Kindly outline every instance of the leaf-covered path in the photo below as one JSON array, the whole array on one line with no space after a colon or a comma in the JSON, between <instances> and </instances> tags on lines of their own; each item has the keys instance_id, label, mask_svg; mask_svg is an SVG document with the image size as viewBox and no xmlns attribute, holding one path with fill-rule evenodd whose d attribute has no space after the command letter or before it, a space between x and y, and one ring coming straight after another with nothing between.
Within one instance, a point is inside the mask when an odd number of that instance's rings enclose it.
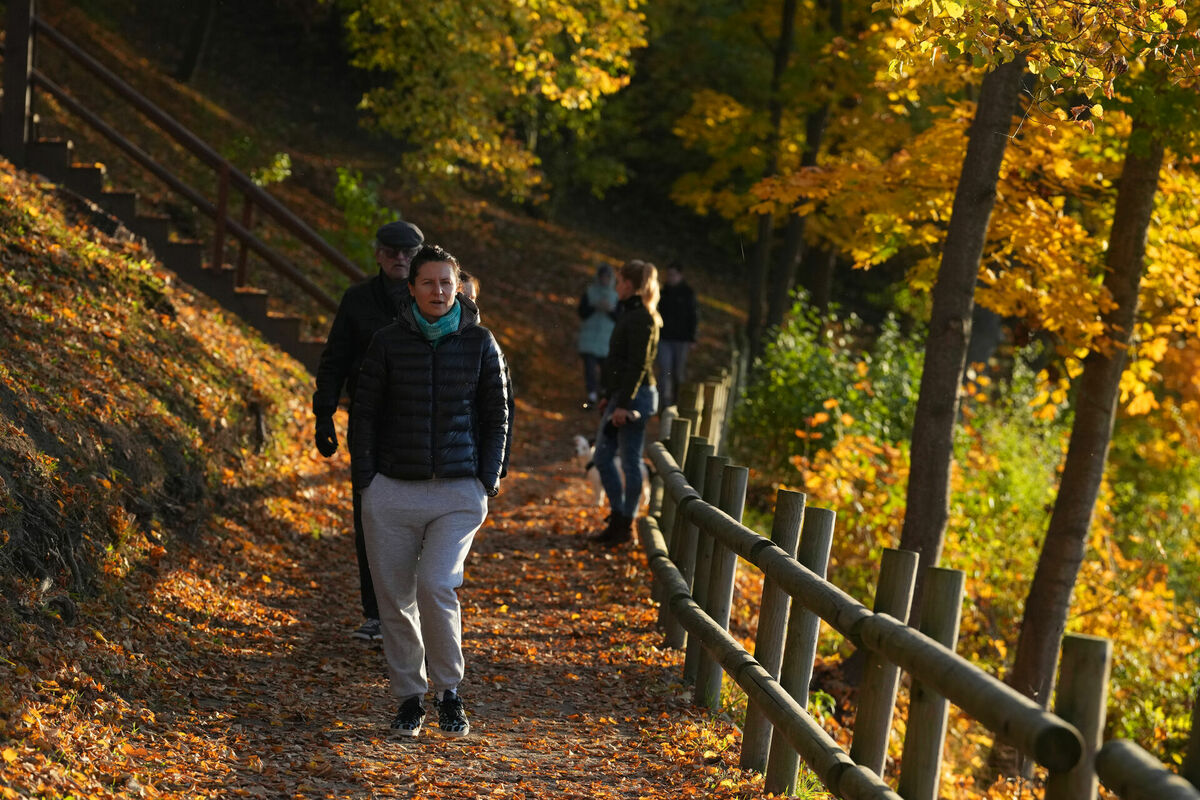
<instances>
[{"instance_id":1,"label":"leaf-covered path","mask_svg":"<svg viewBox=\"0 0 1200 800\"><path fill-rule=\"evenodd\" d=\"M54 624L52 653L35 637L15 646L18 679L32 699L9 710L21 732L21 746L5 750L8 798L41 785L50 791L35 796L115 797L646 798L762 796L757 778L736 771L735 729L692 709L687 691L677 683L681 654L661 649L644 558L636 550L604 551L586 546L585 537L601 517L565 441L545 430L546 439L525 442L532 466L509 477L468 560L463 598L467 678L461 690L472 717L472 733L467 739L444 739L432 732L413 741L392 741L385 729L396 705L387 692L382 651L347 636L357 622L357 584L346 514L345 463L302 456L303 472L249 485L243 500L209 521L186 547L166 554L127 575L116 603L84 604L75 625Z\"/></svg>"}]
</instances>

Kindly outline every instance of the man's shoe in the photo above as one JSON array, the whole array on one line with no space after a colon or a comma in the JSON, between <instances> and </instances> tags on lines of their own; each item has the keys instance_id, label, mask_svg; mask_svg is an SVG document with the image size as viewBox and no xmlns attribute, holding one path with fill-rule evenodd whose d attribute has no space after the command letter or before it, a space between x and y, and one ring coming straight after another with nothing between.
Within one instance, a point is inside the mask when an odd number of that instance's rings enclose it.
<instances>
[{"instance_id":1,"label":"man's shoe","mask_svg":"<svg viewBox=\"0 0 1200 800\"><path fill-rule=\"evenodd\" d=\"M420 696L414 696L405 701L400 707L396 715L390 724L390 731L393 736L406 737L416 737L420 734L425 713Z\"/></svg>"},{"instance_id":2,"label":"man's shoe","mask_svg":"<svg viewBox=\"0 0 1200 800\"><path fill-rule=\"evenodd\" d=\"M438 728L443 735L454 737L463 737L469 735L470 725L465 713L462 700L455 692L447 690L440 701L435 701L439 716Z\"/></svg>"},{"instance_id":3,"label":"man's shoe","mask_svg":"<svg viewBox=\"0 0 1200 800\"><path fill-rule=\"evenodd\" d=\"M369 618L358 628L351 635L355 638L367 641L378 641L383 639L380 619Z\"/></svg>"}]
</instances>

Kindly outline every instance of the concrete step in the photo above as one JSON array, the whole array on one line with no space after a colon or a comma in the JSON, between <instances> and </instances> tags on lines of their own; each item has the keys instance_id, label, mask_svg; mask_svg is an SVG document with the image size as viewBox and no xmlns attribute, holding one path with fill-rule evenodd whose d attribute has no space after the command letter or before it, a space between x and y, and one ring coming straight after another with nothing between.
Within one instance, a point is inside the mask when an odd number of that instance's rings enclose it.
<instances>
[{"instance_id":1,"label":"concrete step","mask_svg":"<svg viewBox=\"0 0 1200 800\"><path fill-rule=\"evenodd\" d=\"M73 144L70 140L60 139L38 139L27 146L27 165L29 170L38 173L59 184L65 180L72 160Z\"/></svg>"},{"instance_id":2,"label":"concrete step","mask_svg":"<svg viewBox=\"0 0 1200 800\"><path fill-rule=\"evenodd\" d=\"M295 358L308 369L311 374L315 375L319 365L320 357L325 347L325 340L319 340L297 339L290 346L280 345L283 350Z\"/></svg>"},{"instance_id":3,"label":"concrete step","mask_svg":"<svg viewBox=\"0 0 1200 800\"><path fill-rule=\"evenodd\" d=\"M69 166L65 178L61 182L73 191L93 201L98 203L103 194L106 171L102 164L81 164L77 163Z\"/></svg>"},{"instance_id":4,"label":"concrete step","mask_svg":"<svg viewBox=\"0 0 1200 800\"><path fill-rule=\"evenodd\" d=\"M268 293L264 290L252 287L240 287L233 289L229 302L223 302L224 306L240 316L248 323L262 331L268 320Z\"/></svg>"},{"instance_id":5,"label":"concrete step","mask_svg":"<svg viewBox=\"0 0 1200 800\"><path fill-rule=\"evenodd\" d=\"M135 233L144 237L156 253L167 248L169 244L170 218L164 215L156 215L138 214L127 221L127 226Z\"/></svg>"},{"instance_id":6,"label":"concrete step","mask_svg":"<svg viewBox=\"0 0 1200 800\"><path fill-rule=\"evenodd\" d=\"M268 312L263 322L258 328L267 340L277 343L287 349L286 344L292 342L299 341L302 321L300 317L278 312Z\"/></svg>"},{"instance_id":7,"label":"concrete step","mask_svg":"<svg viewBox=\"0 0 1200 800\"><path fill-rule=\"evenodd\" d=\"M136 216L136 209L137 193L130 191L118 190L102 191L100 198L96 201L99 206L123 221L133 220Z\"/></svg>"}]
</instances>

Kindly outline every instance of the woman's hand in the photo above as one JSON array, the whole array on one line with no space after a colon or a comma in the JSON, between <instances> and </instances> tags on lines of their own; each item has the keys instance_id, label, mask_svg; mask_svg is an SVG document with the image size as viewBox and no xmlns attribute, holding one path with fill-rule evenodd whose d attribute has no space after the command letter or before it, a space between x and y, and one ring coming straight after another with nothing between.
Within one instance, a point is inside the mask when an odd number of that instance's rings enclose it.
<instances>
[{"instance_id":1,"label":"woman's hand","mask_svg":"<svg viewBox=\"0 0 1200 800\"><path fill-rule=\"evenodd\" d=\"M628 409L622 408L616 408L611 416L611 420L614 426L620 427L627 423L630 419L630 413Z\"/></svg>"}]
</instances>

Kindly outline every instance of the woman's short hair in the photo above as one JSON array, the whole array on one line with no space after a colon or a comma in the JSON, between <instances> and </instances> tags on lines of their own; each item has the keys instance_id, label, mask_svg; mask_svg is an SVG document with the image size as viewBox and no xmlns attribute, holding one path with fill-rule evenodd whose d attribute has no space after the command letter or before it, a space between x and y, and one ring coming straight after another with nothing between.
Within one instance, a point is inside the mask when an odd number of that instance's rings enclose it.
<instances>
[{"instance_id":1,"label":"woman's short hair","mask_svg":"<svg viewBox=\"0 0 1200 800\"><path fill-rule=\"evenodd\" d=\"M438 245L424 244L411 261L409 268L408 282L414 285L418 275L420 267L426 263L441 262L450 263L453 267L453 273L457 284L461 284L461 268L457 259L447 251Z\"/></svg>"}]
</instances>

